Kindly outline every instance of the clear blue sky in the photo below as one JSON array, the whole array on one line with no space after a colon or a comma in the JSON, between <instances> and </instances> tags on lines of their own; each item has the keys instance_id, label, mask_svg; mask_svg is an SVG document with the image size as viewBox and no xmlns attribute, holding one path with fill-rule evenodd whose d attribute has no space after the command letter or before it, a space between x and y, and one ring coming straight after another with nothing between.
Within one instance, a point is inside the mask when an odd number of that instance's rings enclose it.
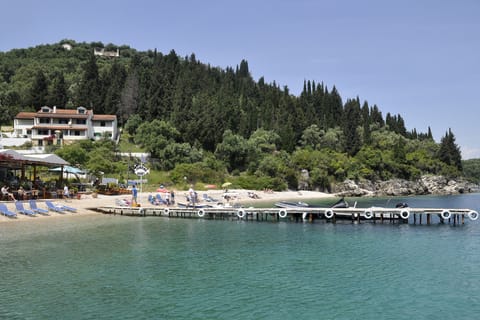
<instances>
[{"instance_id":1,"label":"clear blue sky","mask_svg":"<svg viewBox=\"0 0 480 320\"><path fill-rule=\"evenodd\" d=\"M344 100L357 97L379 107L382 113L401 114L409 131L414 128L425 133L430 125L436 142L451 128L462 151L463 159L480 158L479 119L480 111L477 105L480 77L480 0L403 0L393 1L371 0L237 0L185 0L181 1L127 0L76 1L54 0L3 0L0 24L0 51L54 43L66 38L81 42L101 41L105 44L126 45L141 51L153 49L166 53L173 49L182 57L194 53L199 61L224 68L237 65L245 58L256 81L262 75L269 84L274 81L281 86L287 86L293 94L299 95L305 79L323 83L330 89L335 85Z\"/></svg>"}]
</instances>

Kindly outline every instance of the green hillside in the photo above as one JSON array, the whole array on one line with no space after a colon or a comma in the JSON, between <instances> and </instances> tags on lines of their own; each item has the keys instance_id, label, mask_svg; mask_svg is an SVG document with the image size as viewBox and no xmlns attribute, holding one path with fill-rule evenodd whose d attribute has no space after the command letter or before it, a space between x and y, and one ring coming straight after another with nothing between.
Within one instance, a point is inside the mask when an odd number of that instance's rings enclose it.
<instances>
[{"instance_id":1,"label":"green hillside","mask_svg":"<svg viewBox=\"0 0 480 320\"><path fill-rule=\"evenodd\" d=\"M169 173L172 182L178 182L188 175L191 180L216 183L234 175L242 185L253 183L256 188L295 188L306 182L309 188L327 190L332 182L350 179L384 180L395 178L414 179L425 173L459 176L462 171L460 153L453 133L446 128L446 134L439 143L433 141L431 132L421 133L414 130L408 131L401 115L382 114L380 107L357 98L342 98L335 86L330 87L318 80L305 81L303 92L298 96L290 94L288 88L252 78L247 61L243 60L235 67L220 68L198 61L194 54L182 58L173 51L165 54L153 50L141 52L127 46L105 45L101 43L78 43L72 40L64 40L59 43L0 53L0 125L11 125L16 112L39 109L43 105L71 108L82 106L93 109L96 114L116 114L123 129L135 149L151 153L151 168ZM124 178L130 167L127 160L114 157L119 147L103 143L83 146L87 155L72 162L84 167ZM119 58L94 56L94 47L120 53ZM308 181L304 181L300 173L305 168L309 173ZM69 160L70 151L58 151ZM71 44L71 50L64 49L65 44ZM122 145L122 149L134 148Z\"/></svg>"}]
</instances>

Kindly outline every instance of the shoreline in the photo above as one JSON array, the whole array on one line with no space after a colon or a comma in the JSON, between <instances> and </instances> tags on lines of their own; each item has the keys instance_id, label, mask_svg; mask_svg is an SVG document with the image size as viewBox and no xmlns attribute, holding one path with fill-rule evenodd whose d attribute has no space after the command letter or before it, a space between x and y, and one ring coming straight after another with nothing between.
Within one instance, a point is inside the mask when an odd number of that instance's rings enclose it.
<instances>
[{"instance_id":1,"label":"shoreline","mask_svg":"<svg viewBox=\"0 0 480 320\"><path fill-rule=\"evenodd\" d=\"M0 214L0 224L5 223L24 222L43 221L49 219L60 219L58 218L71 219L81 216L103 215L104 214L91 210L92 209L104 206L114 206L117 199L131 199L131 195L118 195L112 196L99 194L97 198L94 198L90 195L85 195L80 199L69 199L67 202L63 199L54 199L51 201L61 204L63 204L77 208L77 212L56 213L51 211L47 214L37 214L34 216L29 216L18 213L16 218L10 218ZM290 191L268 192L240 189L231 189L230 193L238 195L232 203L244 204L261 203L281 201L301 201L333 198L338 197L334 194L312 191ZM223 202L222 196L224 192L223 190L198 191L198 197L202 200L203 194L219 200L218 202ZM148 207L152 206L147 200L149 195L155 195L157 192L139 192L138 196L139 204L143 207ZM181 203L185 202L185 195L187 191L175 191L175 201ZM5 201L4 203L8 209L15 212L15 205L13 201ZM36 201L38 207L46 209L43 198ZM249 192L258 195L258 199L249 197ZM25 208L30 209L28 201L23 201Z\"/></svg>"}]
</instances>

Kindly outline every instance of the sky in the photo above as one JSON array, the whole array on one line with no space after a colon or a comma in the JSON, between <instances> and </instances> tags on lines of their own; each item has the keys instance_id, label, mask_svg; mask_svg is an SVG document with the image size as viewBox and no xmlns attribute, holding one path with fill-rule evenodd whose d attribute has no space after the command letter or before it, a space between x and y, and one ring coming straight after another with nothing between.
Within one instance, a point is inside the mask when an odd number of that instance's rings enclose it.
<instances>
[{"instance_id":1,"label":"sky","mask_svg":"<svg viewBox=\"0 0 480 320\"><path fill-rule=\"evenodd\" d=\"M152 0L81 0L1 0L3 16L0 20L0 51L57 43L65 38L81 42L101 42L105 44L126 45L141 51L153 49L166 54L173 49L179 56L187 56L193 53L200 62L223 68L235 67L245 58L254 80L264 77L266 83L276 82L281 87L287 86L292 94L299 95L306 80L322 83L330 89L335 86L344 100L358 97L372 106L377 105L383 114L401 115L408 130L426 133L430 127L437 143L451 129L462 152L463 159L480 158L480 140L477 135L480 111L476 103L480 80L480 1L474 0L257 0L184 0L180 1Z\"/></svg>"}]
</instances>

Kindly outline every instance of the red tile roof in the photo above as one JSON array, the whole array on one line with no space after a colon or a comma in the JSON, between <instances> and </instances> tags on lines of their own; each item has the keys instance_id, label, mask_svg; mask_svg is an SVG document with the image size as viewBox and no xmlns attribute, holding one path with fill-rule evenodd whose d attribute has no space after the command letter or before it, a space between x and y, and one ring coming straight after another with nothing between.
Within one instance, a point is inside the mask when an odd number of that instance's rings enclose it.
<instances>
[{"instance_id":1,"label":"red tile roof","mask_svg":"<svg viewBox=\"0 0 480 320\"><path fill-rule=\"evenodd\" d=\"M19 112L16 116L15 118L18 119L31 119L33 120L36 115L36 113L34 112Z\"/></svg>"},{"instance_id":2,"label":"red tile roof","mask_svg":"<svg viewBox=\"0 0 480 320\"><path fill-rule=\"evenodd\" d=\"M116 115L109 115L99 114L97 115L93 115L93 119L91 119L95 121L104 120L108 120L112 121L116 120Z\"/></svg>"}]
</instances>

